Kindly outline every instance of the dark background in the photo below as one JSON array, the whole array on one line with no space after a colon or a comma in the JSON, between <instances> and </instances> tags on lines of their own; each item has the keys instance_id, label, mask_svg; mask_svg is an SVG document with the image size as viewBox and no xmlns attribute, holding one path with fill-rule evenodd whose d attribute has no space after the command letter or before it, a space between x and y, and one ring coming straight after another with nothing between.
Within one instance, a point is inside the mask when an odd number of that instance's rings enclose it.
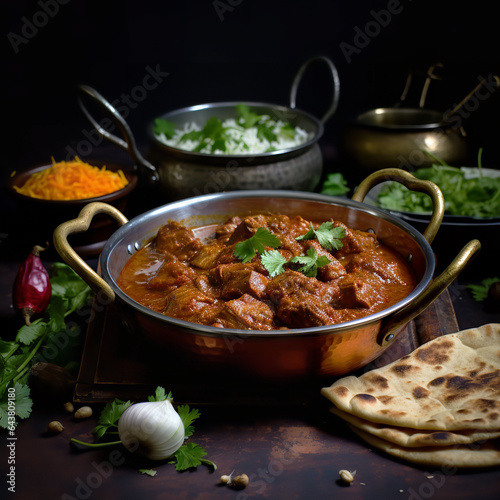
<instances>
[{"instance_id":1,"label":"dark background","mask_svg":"<svg viewBox=\"0 0 500 500\"><path fill-rule=\"evenodd\" d=\"M167 1L19 1L3 3L2 119L4 126L0 163L3 177L30 165L63 159L88 136L92 128L78 107L75 88L80 83L91 85L110 101L123 100L124 94L140 96L127 109L127 119L142 150L148 143L147 126L155 116L180 107L213 101L250 100L288 105L291 82L300 65L310 57L319 54L329 56L337 67L341 82L340 104L337 113L327 123L320 143L328 169L343 170L336 153L339 131L357 112L374 107L395 105L402 91L409 71L425 72L430 64L443 63L443 80L432 83L426 105L443 111L451 108L476 86L480 77L500 73L498 53L498 22L493 3L414 0L330 1L326 0L292 1L237 0ZM499 151L499 92L483 102L464 123L471 141L484 148L483 163L495 168ZM320 117L327 108L331 95L330 81L324 68L315 65L307 74L299 90L297 106ZM169 74L154 90L138 93L149 66ZM130 161L126 153L102 140L102 155L110 151L125 162ZM424 80L421 75L415 80L409 97L411 102L417 103ZM374 21L376 15L383 17L385 26ZM369 33L361 48L359 35Z\"/></svg>"}]
</instances>

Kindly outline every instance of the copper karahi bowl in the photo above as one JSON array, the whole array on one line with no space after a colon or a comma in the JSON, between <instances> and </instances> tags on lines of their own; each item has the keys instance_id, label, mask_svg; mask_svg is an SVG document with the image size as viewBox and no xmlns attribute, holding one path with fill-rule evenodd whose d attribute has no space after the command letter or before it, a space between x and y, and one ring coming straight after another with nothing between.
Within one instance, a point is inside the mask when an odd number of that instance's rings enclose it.
<instances>
[{"instance_id":1,"label":"copper karahi bowl","mask_svg":"<svg viewBox=\"0 0 500 500\"><path fill-rule=\"evenodd\" d=\"M224 369L226 373L273 381L341 375L362 367L382 354L394 341L405 325L424 310L457 276L480 248L478 240L470 241L441 275L434 279L435 259L430 245L439 227L445 209L441 193L434 184L416 180L411 174L395 169L374 173L360 185L352 200L312 193L284 191L236 191L196 197L168 204L142 214L129 221L116 209L102 203L88 204L77 219L61 224L54 233L54 244L61 257L90 285L104 303L114 301L136 333L145 336L159 350L194 363L208 375L211 369ZM169 317L146 308L128 297L117 285L118 276L130 256L156 235L158 228L168 220L174 220L191 227L222 223L231 216L262 212L263 208L268 212L292 216L313 214L316 220L341 219L349 228L375 231L379 240L407 258L418 279L418 285L407 297L386 309L360 319L333 325L299 329L266 331L227 329L200 325ZM423 235L406 223L380 209L362 203L365 194L374 184L389 179L398 179L409 187L426 191L433 197L435 210L431 223ZM84 230L95 214L107 213L121 225L106 243L100 258L101 276L89 268L67 243L67 235Z\"/></svg>"}]
</instances>

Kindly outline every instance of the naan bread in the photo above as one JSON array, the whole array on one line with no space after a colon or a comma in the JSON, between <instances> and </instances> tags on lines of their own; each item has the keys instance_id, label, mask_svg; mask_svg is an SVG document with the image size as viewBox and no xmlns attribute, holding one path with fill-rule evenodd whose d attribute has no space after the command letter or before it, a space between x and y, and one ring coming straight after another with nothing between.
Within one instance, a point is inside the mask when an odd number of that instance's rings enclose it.
<instances>
[{"instance_id":1,"label":"naan bread","mask_svg":"<svg viewBox=\"0 0 500 500\"><path fill-rule=\"evenodd\" d=\"M351 429L370 445L391 455L410 462L422 465L453 468L467 468L490 467L500 465L500 440L491 440L475 443L468 445L459 445L439 447L425 447L407 448L399 446L372 435L352 426Z\"/></svg>"},{"instance_id":2,"label":"naan bread","mask_svg":"<svg viewBox=\"0 0 500 500\"><path fill-rule=\"evenodd\" d=\"M350 376L340 379L331 386L320 391L339 409L372 422L416 429L443 430L447 431L470 429L496 432L500 427L500 324L490 324L481 327L443 336L428 342L411 353L388 365L368 372L359 377Z\"/></svg>"},{"instance_id":3,"label":"naan bread","mask_svg":"<svg viewBox=\"0 0 500 500\"><path fill-rule=\"evenodd\" d=\"M330 411L348 423L351 428L353 427L389 442L404 447L427 447L434 446L441 447L460 444L461 445L474 443L485 440L500 438L500 429L493 431L480 431L472 429L458 431L444 431L420 430L375 423L369 421L348 413L344 412L333 406Z\"/></svg>"}]
</instances>

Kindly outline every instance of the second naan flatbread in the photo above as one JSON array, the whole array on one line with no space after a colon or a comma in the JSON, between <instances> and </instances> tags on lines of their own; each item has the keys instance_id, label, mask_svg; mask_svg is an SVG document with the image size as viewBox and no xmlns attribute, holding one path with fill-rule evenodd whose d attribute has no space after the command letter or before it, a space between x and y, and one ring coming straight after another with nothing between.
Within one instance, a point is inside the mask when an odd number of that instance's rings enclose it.
<instances>
[{"instance_id":1,"label":"second naan flatbread","mask_svg":"<svg viewBox=\"0 0 500 500\"><path fill-rule=\"evenodd\" d=\"M344 412L333 406L330 411L345 421L352 427L354 427L374 436L394 444L404 447L425 447L436 446L440 447L460 444L465 445L485 440L500 438L500 429L493 431L483 431L471 429L458 431L424 430L420 430L403 427L391 426L387 424L382 424L374 423L351 414Z\"/></svg>"},{"instance_id":2,"label":"second naan flatbread","mask_svg":"<svg viewBox=\"0 0 500 500\"><path fill-rule=\"evenodd\" d=\"M489 440L468 445L459 445L439 447L427 447L405 448L389 442L372 435L352 426L351 429L370 445L388 454L413 463L429 466L467 468L491 467L500 465L500 440Z\"/></svg>"}]
</instances>

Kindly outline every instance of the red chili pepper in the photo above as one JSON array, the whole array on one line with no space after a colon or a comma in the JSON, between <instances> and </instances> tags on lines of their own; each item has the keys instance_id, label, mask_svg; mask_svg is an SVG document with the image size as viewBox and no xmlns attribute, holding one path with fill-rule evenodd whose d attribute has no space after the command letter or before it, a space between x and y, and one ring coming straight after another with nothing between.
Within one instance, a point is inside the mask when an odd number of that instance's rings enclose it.
<instances>
[{"instance_id":1,"label":"red chili pepper","mask_svg":"<svg viewBox=\"0 0 500 500\"><path fill-rule=\"evenodd\" d=\"M40 252L47 248L35 245L27 258L22 264L18 272L14 282L13 293L13 301L14 305L21 313L27 326L31 324L31 317L36 313L43 312L47 307L50 301L51 293L51 285L48 273L41 261Z\"/></svg>"}]
</instances>

